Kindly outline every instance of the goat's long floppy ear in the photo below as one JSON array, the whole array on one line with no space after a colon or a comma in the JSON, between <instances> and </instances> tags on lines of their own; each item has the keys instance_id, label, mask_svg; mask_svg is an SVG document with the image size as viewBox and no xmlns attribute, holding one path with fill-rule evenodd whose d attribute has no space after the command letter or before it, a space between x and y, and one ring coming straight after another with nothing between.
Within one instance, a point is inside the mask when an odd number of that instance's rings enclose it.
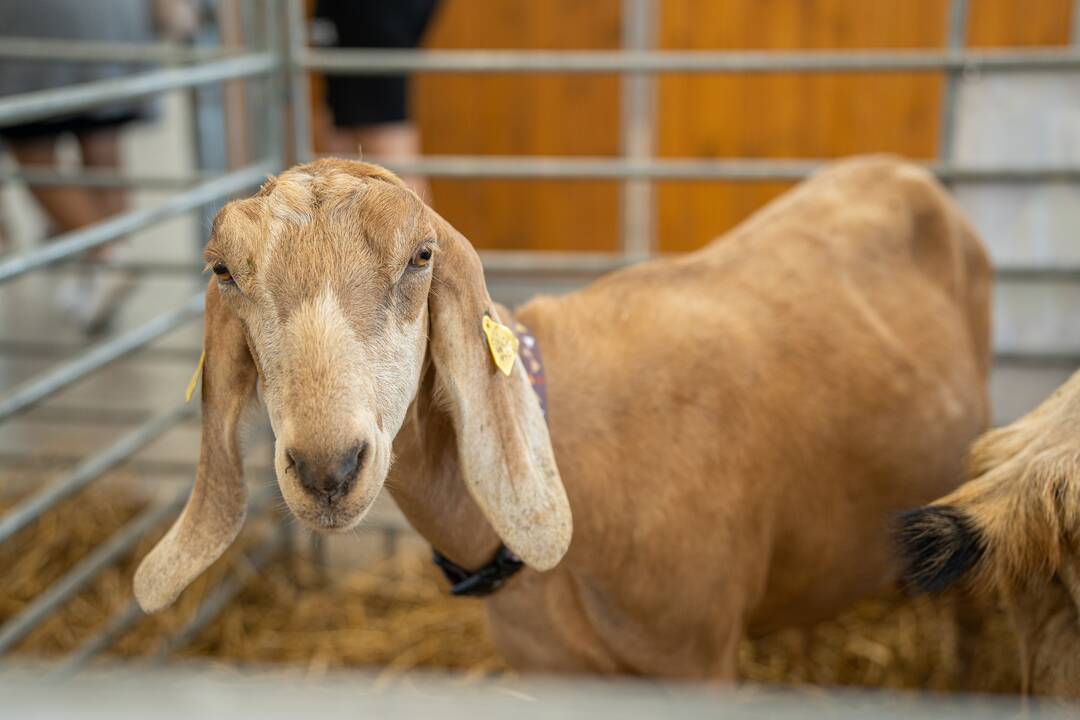
<instances>
[{"instance_id":1,"label":"goat's long floppy ear","mask_svg":"<svg viewBox=\"0 0 1080 720\"><path fill-rule=\"evenodd\" d=\"M497 311L487 292L480 259L467 240L445 223L441 223L430 302L430 350L441 391L445 394L457 439L459 461L467 488L500 538L525 563L538 570L550 569L559 562L569 547L573 523L568 500L557 468L545 419L521 362L515 362L508 377L495 366L481 327L486 314L498 320Z\"/></svg>"},{"instance_id":2,"label":"goat's long floppy ear","mask_svg":"<svg viewBox=\"0 0 1080 720\"><path fill-rule=\"evenodd\" d=\"M249 351L241 323L222 302L215 278L211 278L206 297L204 341L205 362L202 373L202 431L200 455L195 485L184 510L169 531L141 563L134 577L134 593L141 607L149 613L169 606L183 589L224 553L243 526L247 502L237 429L238 423L256 388L257 372Z\"/></svg>"}]
</instances>

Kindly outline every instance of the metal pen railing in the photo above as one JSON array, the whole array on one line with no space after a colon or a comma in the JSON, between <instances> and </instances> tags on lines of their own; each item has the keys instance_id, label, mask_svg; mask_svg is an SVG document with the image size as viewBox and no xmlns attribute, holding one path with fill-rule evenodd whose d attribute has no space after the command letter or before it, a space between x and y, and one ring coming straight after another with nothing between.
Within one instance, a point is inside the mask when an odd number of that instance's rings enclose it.
<instances>
[{"instance_id":1,"label":"metal pen railing","mask_svg":"<svg viewBox=\"0 0 1080 720\"><path fill-rule=\"evenodd\" d=\"M953 162L959 80L962 74L1080 70L1080 51L1074 48L965 50L968 0L950 0L945 48L921 50L779 52L663 51L655 49L656 0L623 0L622 51L443 51L314 49L306 43L306 22L300 0L276 0L265 5L259 47L238 52L184 48L166 44L125 45L0 38L0 59L166 64L124 77L0 99L0 127L78 112L114 103L234 80L266 80L265 146L252 164L225 174L139 177L92 170L72 175L35 167L0 170L0 179L44 186L73 185L178 191L160 203L58 236L47 245L0 262L0 283L76 261L81 254L176 216L192 212L246 190L282 168L283 160L313 159L309 72L364 75L411 73L585 73L618 75L623 79L619 157L437 156L402 162L391 158L368 158L403 173L433 177L618 181L623 185L618 253L485 252L482 259L492 278L561 277L576 283L657 254L653 184L658 181L700 181L763 182L799 180L814 172L824 160L790 159L655 158L656 75L662 73L944 73L939 158L926 166L946 182L1025 184L1080 181L1080 166L968 167ZM0 424L198 317L202 311L201 291L179 307L99 344L6 392L0 403ZM6 541L61 502L100 478L195 413L193 408L177 405L142 420L111 445L84 458L68 472L0 517L0 542ZM0 630L1 655L107 566L178 509L181 498L147 509ZM142 616L131 603L112 616L104 627L70 657L61 672L73 673L110 646ZM213 592L190 623L165 645L165 654L190 640L243 587L243 570ZM1000 282L1080 282L1080 267L1037 267L1013 265L999 270ZM1071 354L998 349L998 361L1079 363ZM116 263L109 266L142 272L192 273L199 268L183 263ZM253 550L250 561L256 569L274 553L285 536L276 533ZM282 120L286 113L292 128L287 132Z\"/></svg>"},{"instance_id":2,"label":"metal pen railing","mask_svg":"<svg viewBox=\"0 0 1080 720\"><path fill-rule=\"evenodd\" d=\"M282 75L282 55L273 47L245 53L180 48L163 44L119 46L101 43L43 41L0 38L0 58L45 62L58 60L91 62L166 63L180 66L145 70L127 76L56 89L0 98L0 127L75 113L119 102L228 81L264 78L277 88L275 77ZM262 159L234 171L215 176L197 175L180 178L156 178L149 182L106 171L91 171L74 176L34 167L3 172L3 179L17 179L34 184L181 190L159 204L122 213L96 224L59 235L40 248L0 261L0 285L62 262L71 262L87 251L182 214L194 212L257 185L282 168L281 132L273 117L282 111L281 99L273 95L265 118L271 129ZM0 402L0 424L202 315L203 295L201 289L178 307L96 345L6 392ZM83 459L77 466L0 516L0 542L8 541L58 504L93 483L194 414L194 406L178 404L142 422L107 447ZM104 569L131 551L142 538L180 510L188 491L169 502L150 506L82 560L0 628L0 655L10 651L37 626L89 584ZM83 663L105 650L142 615L133 604L110 619L104 630L79 651L77 661ZM203 623L225 603L219 598L216 605L201 609L196 618ZM169 646L178 647L195 631L189 630Z\"/></svg>"}]
</instances>

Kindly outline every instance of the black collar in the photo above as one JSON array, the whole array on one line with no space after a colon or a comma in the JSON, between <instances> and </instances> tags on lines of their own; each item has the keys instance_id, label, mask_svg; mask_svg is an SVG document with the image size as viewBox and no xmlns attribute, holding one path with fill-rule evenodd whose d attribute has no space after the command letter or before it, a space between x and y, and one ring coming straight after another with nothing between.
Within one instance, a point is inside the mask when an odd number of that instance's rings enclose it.
<instances>
[{"instance_id":1,"label":"black collar","mask_svg":"<svg viewBox=\"0 0 1080 720\"><path fill-rule=\"evenodd\" d=\"M433 560L451 584L450 594L457 596L485 596L493 593L524 566L523 562L504 545L500 545L493 559L486 565L475 572L466 570L449 559L437 550L433 550Z\"/></svg>"},{"instance_id":2,"label":"black collar","mask_svg":"<svg viewBox=\"0 0 1080 720\"><path fill-rule=\"evenodd\" d=\"M484 596L492 594L523 567L524 563L504 545L500 544L492 560L477 571L471 572L458 565L437 550L433 550L433 560L451 585L451 594L457 596ZM539 348L535 338L523 324L515 322L512 327L519 340L519 356L524 365L531 385L538 398L545 418L547 414L546 384Z\"/></svg>"}]
</instances>

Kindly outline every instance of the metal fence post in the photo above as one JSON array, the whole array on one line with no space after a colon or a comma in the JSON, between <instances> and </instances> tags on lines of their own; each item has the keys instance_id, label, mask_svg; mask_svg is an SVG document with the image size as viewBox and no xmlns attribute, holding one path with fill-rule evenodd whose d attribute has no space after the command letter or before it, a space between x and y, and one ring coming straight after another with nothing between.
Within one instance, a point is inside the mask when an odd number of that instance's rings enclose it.
<instances>
[{"instance_id":1,"label":"metal fence post","mask_svg":"<svg viewBox=\"0 0 1080 720\"><path fill-rule=\"evenodd\" d=\"M951 163L953 156L959 87L964 69L963 67L950 67L946 72L942 100L938 148L938 159L943 163ZM968 0L950 0L949 7L947 33L947 51L959 53L964 49L968 22L969 6Z\"/></svg>"},{"instance_id":2,"label":"metal fence post","mask_svg":"<svg viewBox=\"0 0 1080 720\"><path fill-rule=\"evenodd\" d=\"M621 88L621 153L624 159L631 162L652 160L654 150L655 88L656 80L652 75L636 72L623 76ZM647 259L652 251L655 228L653 186L650 179L630 179L623 183L621 198L621 245L623 253L630 262ZM653 0L622 0L622 47L628 51L644 51L653 49L655 42L656 5Z\"/></svg>"},{"instance_id":3,"label":"metal fence post","mask_svg":"<svg viewBox=\"0 0 1080 720\"><path fill-rule=\"evenodd\" d=\"M283 0L287 5L288 12L287 43L287 64L290 74L288 101L291 112L293 143L293 162L306 162L314 158L311 132L312 128L311 111L309 106L310 90L309 71L301 61L307 51L307 27L302 0Z\"/></svg>"}]
</instances>

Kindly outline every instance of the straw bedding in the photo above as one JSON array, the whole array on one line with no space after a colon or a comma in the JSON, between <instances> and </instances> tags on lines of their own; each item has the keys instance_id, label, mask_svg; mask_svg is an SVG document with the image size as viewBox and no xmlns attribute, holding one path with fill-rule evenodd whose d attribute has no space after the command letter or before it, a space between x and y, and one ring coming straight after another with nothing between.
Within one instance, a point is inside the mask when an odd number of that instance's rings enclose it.
<instances>
[{"instance_id":1,"label":"straw bedding","mask_svg":"<svg viewBox=\"0 0 1080 720\"><path fill-rule=\"evenodd\" d=\"M346 666L368 666L389 675L413 668L453 669L477 675L506 672L487 638L481 603L451 597L424 553L401 552L373 567L343 574L319 572L306 553L286 545L180 655L230 663L291 664L316 672ZM908 599L892 594L864 602L838 619L801 631L788 631L742 644L739 660L741 677L754 682L840 685L945 690L956 688L961 674L952 606L944 599ZM0 624L8 619L140 510L140 503L115 485L97 487L59 506L0 548ZM131 555L105 573L22 642L15 652L46 658L58 657L78 646L131 601L130 578L138 561L157 537L145 539ZM208 592L246 561L244 553L267 530L255 523L228 554L181 596L175 608L142 620L108 652L114 656L150 656L185 623ZM982 691L1013 692L1017 687L1013 641L1001 616L994 616L978 639L978 668L970 669ZM14 503L0 498L0 513Z\"/></svg>"}]
</instances>

